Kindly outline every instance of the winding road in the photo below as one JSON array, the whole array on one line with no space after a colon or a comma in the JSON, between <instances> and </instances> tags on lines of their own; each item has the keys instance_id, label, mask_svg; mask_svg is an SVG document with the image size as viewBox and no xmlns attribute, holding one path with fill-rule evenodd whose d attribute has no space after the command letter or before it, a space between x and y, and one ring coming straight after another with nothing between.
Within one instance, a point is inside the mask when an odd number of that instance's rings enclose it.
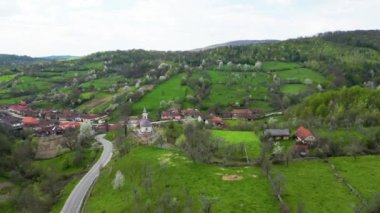
<instances>
[{"instance_id":1,"label":"winding road","mask_svg":"<svg viewBox=\"0 0 380 213\"><path fill-rule=\"evenodd\" d=\"M80 213L82 205L84 200L92 185L96 179L99 175L100 169L104 166L111 160L113 148L113 144L109 141L104 138L104 134L98 135L94 138L103 145L103 152L98 160L93 166L90 170L80 181L76 186L69 196L65 203L61 213Z\"/></svg>"}]
</instances>

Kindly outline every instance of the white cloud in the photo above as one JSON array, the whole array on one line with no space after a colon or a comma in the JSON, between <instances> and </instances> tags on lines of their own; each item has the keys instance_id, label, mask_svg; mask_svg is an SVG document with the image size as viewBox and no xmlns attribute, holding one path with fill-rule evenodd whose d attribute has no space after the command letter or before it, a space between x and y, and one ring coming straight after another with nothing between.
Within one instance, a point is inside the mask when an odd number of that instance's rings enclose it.
<instances>
[{"instance_id":1,"label":"white cloud","mask_svg":"<svg viewBox=\"0 0 380 213\"><path fill-rule=\"evenodd\" d=\"M248 1L244 0L232 1L173 0L131 0L127 1L117 0L110 1L100 0L70 0L66 1L38 0L20 0L14 1L2 0L0 4L0 52L7 53L27 54L36 56L56 54L70 54L81 55L104 50L140 48L166 50L191 49L215 43L239 39L282 39L315 34L319 32L330 30L350 30L358 28L380 28L378 21L380 17L376 10L380 5L379 1L371 0L356 1L352 0L323 0L318 2L297 0L286 0Z\"/></svg>"}]
</instances>

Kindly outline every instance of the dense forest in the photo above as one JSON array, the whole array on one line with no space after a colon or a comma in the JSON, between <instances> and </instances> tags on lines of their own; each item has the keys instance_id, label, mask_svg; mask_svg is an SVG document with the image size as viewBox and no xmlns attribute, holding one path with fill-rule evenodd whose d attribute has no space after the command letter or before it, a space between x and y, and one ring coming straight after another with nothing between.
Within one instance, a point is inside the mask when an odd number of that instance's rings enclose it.
<instances>
[{"instance_id":1,"label":"dense forest","mask_svg":"<svg viewBox=\"0 0 380 213\"><path fill-rule=\"evenodd\" d=\"M293 108L293 112L295 116L301 119L312 123L316 126L326 125L337 128L338 127L357 127L362 126L367 127L380 125L380 90L372 90L367 88L355 87L345 88L338 90L315 94L307 98L300 104Z\"/></svg>"}]
</instances>

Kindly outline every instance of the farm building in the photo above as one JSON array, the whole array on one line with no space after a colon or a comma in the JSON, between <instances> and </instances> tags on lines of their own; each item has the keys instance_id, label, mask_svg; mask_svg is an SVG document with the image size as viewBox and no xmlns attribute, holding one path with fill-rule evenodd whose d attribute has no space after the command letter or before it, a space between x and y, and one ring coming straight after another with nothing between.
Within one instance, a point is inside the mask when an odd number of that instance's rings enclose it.
<instances>
[{"instance_id":1,"label":"farm building","mask_svg":"<svg viewBox=\"0 0 380 213\"><path fill-rule=\"evenodd\" d=\"M208 119L209 124L210 123L217 127L224 127L224 120L220 117L214 116Z\"/></svg>"},{"instance_id":2,"label":"farm building","mask_svg":"<svg viewBox=\"0 0 380 213\"><path fill-rule=\"evenodd\" d=\"M289 129L267 129L264 131L264 135L267 139L272 140L288 140L290 137L290 133Z\"/></svg>"},{"instance_id":3,"label":"farm building","mask_svg":"<svg viewBox=\"0 0 380 213\"><path fill-rule=\"evenodd\" d=\"M170 109L166 110L168 111L163 111L161 114L161 120L181 120L181 115L179 111L179 110L172 108Z\"/></svg>"},{"instance_id":4,"label":"farm building","mask_svg":"<svg viewBox=\"0 0 380 213\"><path fill-rule=\"evenodd\" d=\"M184 117L187 117L196 118L201 115L201 112L197 109L189 108L181 111L181 115Z\"/></svg>"},{"instance_id":5,"label":"farm building","mask_svg":"<svg viewBox=\"0 0 380 213\"><path fill-rule=\"evenodd\" d=\"M302 126L298 128L296 132L297 142L301 142L300 143L312 145L316 140L315 136L314 136L310 130Z\"/></svg>"},{"instance_id":6,"label":"farm building","mask_svg":"<svg viewBox=\"0 0 380 213\"><path fill-rule=\"evenodd\" d=\"M253 115L253 111L249 109L233 109L231 112L232 118L238 119L241 118L247 119L251 117Z\"/></svg>"}]
</instances>

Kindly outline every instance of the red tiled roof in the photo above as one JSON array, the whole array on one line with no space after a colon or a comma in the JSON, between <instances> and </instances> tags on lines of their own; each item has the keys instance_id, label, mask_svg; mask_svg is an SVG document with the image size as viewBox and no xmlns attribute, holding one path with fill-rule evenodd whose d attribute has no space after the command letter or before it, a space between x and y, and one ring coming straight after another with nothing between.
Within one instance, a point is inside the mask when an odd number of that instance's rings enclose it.
<instances>
[{"instance_id":1,"label":"red tiled roof","mask_svg":"<svg viewBox=\"0 0 380 213\"><path fill-rule=\"evenodd\" d=\"M213 118L212 116L209 120L210 122L215 123L223 123L223 119L219 117L215 116Z\"/></svg>"},{"instance_id":2,"label":"red tiled roof","mask_svg":"<svg viewBox=\"0 0 380 213\"><path fill-rule=\"evenodd\" d=\"M298 128L296 132L296 136L303 140L310 136L312 136L312 134L310 130L302 126Z\"/></svg>"},{"instance_id":3,"label":"red tiled roof","mask_svg":"<svg viewBox=\"0 0 380 213\"><path fill-rule=\"evenodd\" d=\"M35 118L31 117L24 117L22 121L23 121L24 124L31 125L35 125L39 124L39 120Z\"/></svg>"},{"instance_id":4,"label":"red tiled roof","mask_svg":"<svg viewBox=\"0 0 380 213\"><path fill-rule=\"evenodd\" d=\"M80 123L76 122L64 122L66 123L62 123L58 126L63 129L72 128L76 128L80 127Z\"/></svg>"},{"instance_id":5,"label":"red tiled roof","mask_svg":"<svg viewBox=\"0 0 380 213\"><path fill-rule=\"evenodd\" d=\"M249 109L233 109L232 112L234 114L250 114L253 112Z\"/></svg>"},{"instance_id":6,"label":"red tiled roof","mask_svg":"<svg viewBox=\"0 0 380 213\"><path fill-rule=\"evenodd\" d=\"M8 107L9 110L17 112L21 112L28 109L28 106L26 105L12 105Z\"/></svg>"}]
</instances>

